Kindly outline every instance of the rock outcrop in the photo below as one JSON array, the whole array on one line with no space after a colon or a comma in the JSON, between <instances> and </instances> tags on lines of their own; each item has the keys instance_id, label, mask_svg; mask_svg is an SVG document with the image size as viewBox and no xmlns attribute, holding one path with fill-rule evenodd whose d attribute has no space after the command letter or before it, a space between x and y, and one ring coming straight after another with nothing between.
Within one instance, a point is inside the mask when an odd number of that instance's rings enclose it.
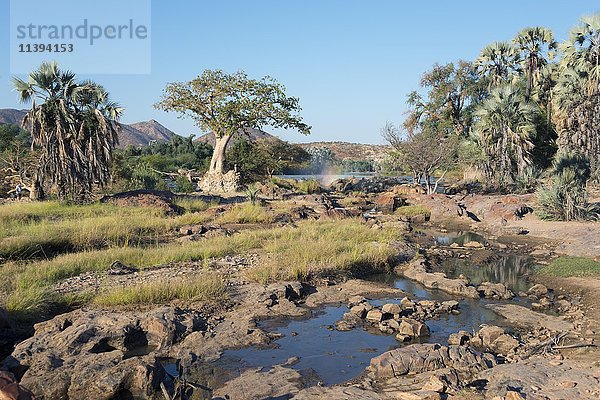
<instances>
[{"instance_id":1,"label":"rock outcrop","mask_svg":"<svg viewBox=\"0 0 600 400\"><path fill-rule=\"evenodd\" d=\"M206 328L206 322L201 314L167 307L144 313L132 313L124 314L99 311L76 311L58 316L51 320L36 325L34 336L18 344L10 357L5 360L1 367L21 376L21 384L31 390L38 399L86 398L109 399L129 395L142 399L151 397L158 390L165 373L159 358L173 345L192 332L203 332Z\"/></svg>"},{"instance_id":2,"label":"rock outcrop","mask_svg":"<svg viewBox=\"0 0 600 400\"><path fill-rule=\"evenodd\" d=\"M513 304L490 304L485 306L505 318L513 324L523 328L543 328L557 332L568 332L573 331L574 327L572 323L560 317L548 315L533 311L525 307Z\"/></svg>"},{"instance_id":3,"label":"rock outcrop","mask_svg":"<svg viewBox=\"0 0 600 400\"><path fill-rule=\"evenodd\" d=\"M399 271L402 275L409 279L414 280L422 284L426 287L432 289L438 289L451 294L472 298L479 298L480 295L476 287L470 285L466 279L448 279L444 273L433 273L428 271L428 267L426 261L422 259L415 259Z\"/></svg>"}]
</instances>

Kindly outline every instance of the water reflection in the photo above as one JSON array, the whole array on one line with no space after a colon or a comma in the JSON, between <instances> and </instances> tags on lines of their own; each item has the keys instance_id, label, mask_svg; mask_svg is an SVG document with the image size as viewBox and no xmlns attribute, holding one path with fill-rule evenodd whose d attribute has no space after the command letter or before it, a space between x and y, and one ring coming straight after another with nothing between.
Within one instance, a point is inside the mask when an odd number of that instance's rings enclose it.
<instances>
[{"instance_id":1,"label":"water reflection","mask_svg":"<svg viewBox=\"0 0 600 400\"><path fill-rule=\"evenodd\" d=\"M442 268L449 278L455 278L462 274L470 279L473 284L477 284L488 281L496 283L501 282L515 292L526 291L531 285L527 278L534 272L537 267L532 257L525 255L510 254L501 256L497 259L481 264L474 263L468 259L463 259L453 258L445 260L442 264Z\"/></svg>"},{"instance_id":2,"label":"water reflection","mask_svg":"<svg viewBox=\"0 0 600 400\"><path fill-rule=\"evenodd\" d=\"M436 244L444 246L449 246L453 244L457 244L459 246L464 246L465 243L472 242L477 242L482 244L486 244L486 239L481 235L471 232L456 232L442 235L438 235L434 236Z\"/></svg>"}]
</instances>

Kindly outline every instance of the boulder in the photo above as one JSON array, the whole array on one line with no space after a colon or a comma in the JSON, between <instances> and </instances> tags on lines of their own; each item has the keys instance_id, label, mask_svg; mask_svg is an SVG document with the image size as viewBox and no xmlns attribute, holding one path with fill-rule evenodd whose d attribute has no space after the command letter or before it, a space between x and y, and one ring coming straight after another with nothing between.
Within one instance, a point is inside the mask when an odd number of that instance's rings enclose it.
<instances>
[{"instance_id":1,"label":"boulder","mask_svg":"<svg viewBox=\"0 0 600 400\"><path fill-rule=\"evenodd\" d=\"M94 310L89 311L79 310L58 316L48 321L36 324L34 336L19 343L9 357L3 361L1 367L22 375L21 384L31 390L37 397L45 399L79 398L112 399L126 394L142 399L149 399L160 390L159 386L164 377L164 369L157 360L156 353L170 348L188 335L206 330L206 322L199 313L166 307L145 312L118 313Z\"/></svg>"},{"instance_id":2,"label":"boulder","mask_svg":"<svg viewBox=\"0 0 600 400\"><path fill-rule=\"evenodd\" d=\"M372 359L368 369L369 375L373 378L379 380L385 380L409 375L413 375L449 368L455 373L464 378L472 376L497 364L495 357L488 353L479 353L465 346L441 346L437 344L414 344L386 352Z\"/></svg>"},{"instance_id":3,"label":"boulder","mask_svg":"<svg viewBox=\"0 0 600 400\"><path fill-rule=\"evenodd\" d=\"M378 322L382 321L384 316L382 312L380 310L374 309L368 312L366 316L366 319L372 322Z\"/></svg>"},{"instance_id":4,"label":"boulder","mask_svg":"<svg viewBox=\"0 0 600 400\"><path fill-rule=\"evenodd\" d=\"M514 297L514 293L506 287L503 283L499 283L483 282L476 288L480 295L486 298L497 299L510 299Z\"/></svg>"},{"instance_id":5,"label":"boulder","mask_svg":"<svg viewBox=\"0 0 600 400\"><path fill-rule=\"evenodd\" d=\"M400 305L393 303L387 303L382 306L382 312L388 314L392 314L392 315L396 314L400 314L402 310L401 309Z\"/></svg>"},{"instance_id":6,"label":"boulder","mask_svg":"<svg viewBox=\"0 0 600 400\"><path fill-rule=\"evenodd\" d=\"M399 324L398 333L412 337L421 337L428 336L430 333L429 329L426 324L416 320L409 318L403 318Z\"/></svg>"},{"instance_id":7,"label":"boulder","mask_svg":"<svg viewBox=\"0 0 600 400\"><path fill-rule=\"evenodd\" d=\"M449 335L448 342L449 345L462 345L466 344L470 340L472 336L467 332L462 330L457 333L453 333Z\"/></svg>"},{"instance_id":8,"label":"boulder","mask_svg":"<svg viewBox=\"0 0 600 400\"><path fill-rule=\"evenodd\" d=\"M527 291L528 295L533 295L539 297L545 296L547 295L549 291L547 287L545 285L541 284L537 284L533 286Z\"/></svg>"}]
</instances>

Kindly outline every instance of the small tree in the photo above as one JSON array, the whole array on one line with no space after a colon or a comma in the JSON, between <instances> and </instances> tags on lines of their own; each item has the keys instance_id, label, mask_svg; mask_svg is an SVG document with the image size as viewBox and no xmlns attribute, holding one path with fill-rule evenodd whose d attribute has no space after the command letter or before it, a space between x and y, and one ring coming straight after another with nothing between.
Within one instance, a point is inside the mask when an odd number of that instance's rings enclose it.
<instances>
[{"instance_id":1,"label":"small tree","mask_svg":"<svg viewBox=\"0 0 600 400\"><path fill-rule=\"evenodd\" d=\"M420 183L424 180L428 194L432 194L436 192L440 182L443 178L451 166L454 165L456 157L457 139L455 136L448 136L439 131L422 130L414 131L409 131L403 136L401 131L389 122L382 130L382 134L385 140L394 148L399 162L408 167L412 171L414 183ZM432 180L432 174L439 171L443 171L437 179Z\"/></svg>"},{"instance_id":2,"label":"small tree","mask_svg":"<svg viewBox=\"0 0 600 400\"><path fill-rule=\"evenodd\" d=\"M162 100L154 106L165 111L174 111L194 119L197 125L204 131L212 131L215 137L215 146L208 173L217 176L224 174L226 147L233 135L238 132L243 132L249 128L259 128L266 126L297 129L304 134L310 133L310 127L304 123L299 115L301 109L297 98L286 96L284 87L268 76L259 80L251 79L243 72L229 74L219 70L206 70L193 81L169 83L164 91Z\"/></svg>"}]
</instances>

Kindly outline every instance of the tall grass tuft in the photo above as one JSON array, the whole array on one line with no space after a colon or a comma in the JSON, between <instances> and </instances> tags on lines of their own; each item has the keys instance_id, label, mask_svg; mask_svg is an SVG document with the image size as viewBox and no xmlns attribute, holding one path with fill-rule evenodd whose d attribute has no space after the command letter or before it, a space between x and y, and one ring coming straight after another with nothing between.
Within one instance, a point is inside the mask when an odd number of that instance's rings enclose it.
<instances>
[{"instance_id":1,"label":"tall grass tuft","mask_svg":"<svg viewBox=\"0 0 600 400\"><path fill-rule=\"evenodd\" d=\"M218 303L223 301L227 298L223 278L215 273L210 273L191 279L181 279L169 281L160 281L113 289L105 293L100 294L93 299L93 302L100 305L109 306L142 305L163 304L175 300L190 301L206 303Z\"/></svg>"},{"instance_id":2,"label":"tall grass tuft","mask_svg":"<svg viewBox=\"0 0 600 400\"><path fill-rule=\"evenodd\" d=\"M231 208L217 218L215 222L222 224L234 223L238 224L259 223L271 223L272 217L265 208L257 204L245 203L244 204L236 205Z\"/></svg>"}]
</instances>

